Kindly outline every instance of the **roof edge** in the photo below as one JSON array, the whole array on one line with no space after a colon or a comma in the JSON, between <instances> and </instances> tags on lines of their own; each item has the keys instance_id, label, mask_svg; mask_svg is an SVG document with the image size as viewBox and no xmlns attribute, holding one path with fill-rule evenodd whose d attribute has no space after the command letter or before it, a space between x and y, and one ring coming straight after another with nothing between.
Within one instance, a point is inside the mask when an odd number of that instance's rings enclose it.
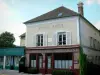
<instances>
[{"instance_id":1,"label":"roof edge","mask_svg":"<svg viewBox=\"0 0 100 75\"><path fill-rule=\"evenodd\" d=\"M24 22L24 24L26 24L38 22L44 21L47 20L45 21L49 20L62 18L69 17L78 16L78 12L77 15L67 16L56 18L47 19L38 21L32 22L30 22L26 23L28 22Z\"/></svg>"},{"instance_id":2,"label":"roof edge","mask_svg":"<svg viewBox=\"0 0 100 75\"><path fill-rule=\"evenodd\" d=\"M91 26L95 29L100 32L100 30L98 29L89 21L83 16L79 14L80 17L84 19L84 20L90 24L91 24Z\"/></svg>"}]
</instances>

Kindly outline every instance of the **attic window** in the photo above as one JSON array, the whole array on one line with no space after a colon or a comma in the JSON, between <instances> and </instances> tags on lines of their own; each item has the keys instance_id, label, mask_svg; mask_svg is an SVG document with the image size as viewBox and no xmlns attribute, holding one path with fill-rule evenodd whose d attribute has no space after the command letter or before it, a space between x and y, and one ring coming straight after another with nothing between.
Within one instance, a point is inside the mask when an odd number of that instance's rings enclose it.
<instances>
[{"instance_id":1,"label":"attic window","mask_svg":"<svg viewBox=\"0 0 100 75\"><path fill-rule=\"evenodd\" d=\"M59 12L58 17L62 16L62 13L60 13Z\"/></svg>"}]
</instances>

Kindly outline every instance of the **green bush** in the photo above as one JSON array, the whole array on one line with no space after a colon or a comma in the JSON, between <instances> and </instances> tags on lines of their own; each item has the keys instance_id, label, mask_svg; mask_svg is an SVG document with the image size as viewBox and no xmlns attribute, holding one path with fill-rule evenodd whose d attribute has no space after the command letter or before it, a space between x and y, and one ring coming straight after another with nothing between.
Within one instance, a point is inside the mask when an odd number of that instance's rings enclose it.
<instances>
[{"instance_id":1,"label":"green bush","mask_svg":"<svg viewBox=\"0 0 100 75\"><path fill-rule=\"evenodd\" d=\"M38 69L34 68L28 68L27 71L27 73L32 74L37 74L38 73Z\"/></svg>"},{"instance_id":2,"label":"green bush","mask_svg":"<svg viewBox=\"0 0 100 75\"><path fill-rule=\"evenodd\" d=\"M75 74L71 71L67 71L67 75L73 75Z\"/></svg>"},{"instance_id":3,"label":"green bush","mask_svg":"<svg viewBox=\"0 0 100 75\"><path fill-rule=\"evenodd\" d=\"M53 70L52 75L73 75L75 74L71 71L65 70Z\"/></svg>"}]
</instances>

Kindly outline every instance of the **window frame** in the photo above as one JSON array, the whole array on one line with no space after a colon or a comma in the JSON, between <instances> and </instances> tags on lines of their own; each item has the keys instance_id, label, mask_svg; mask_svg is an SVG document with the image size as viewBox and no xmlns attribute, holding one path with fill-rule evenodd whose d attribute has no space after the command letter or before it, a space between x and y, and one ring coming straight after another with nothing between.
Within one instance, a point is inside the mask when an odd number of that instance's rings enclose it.
<instances>
[{"instance_id":1,"label":"window frame","mask_svg":"<svg viewBox=\"0 0 100 75\"><path fill-rule=\"evenodd\" d=\"M37 34L36 37L36 46L43 46L44 42L44 38L43 34ZM39 39L39 37L40 37L40 38Z\"/></svg>"},{"instance_id":2,"label":"window frame","mask_svg":"<svg viewBox=\"0 0 100 75\"><path fill-rule=\"evenodd\" d=\"M58 32L57 35L57 45L65 45L68 43L66 43L67 39L66 32ZM60 35L61 37L61 41L60 40ZM65 35L65 39L64 41L64 37ZM62 43L61 44L59 43L61 42ZM64 43L65 43L66 44L64 44Z\"/></svg>"}]
</instances>

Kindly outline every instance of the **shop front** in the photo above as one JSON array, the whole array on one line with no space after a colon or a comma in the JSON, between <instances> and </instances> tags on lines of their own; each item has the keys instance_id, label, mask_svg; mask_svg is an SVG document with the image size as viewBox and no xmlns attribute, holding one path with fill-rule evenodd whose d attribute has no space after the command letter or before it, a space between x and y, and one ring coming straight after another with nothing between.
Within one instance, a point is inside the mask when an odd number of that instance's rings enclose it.
<instances>
[{"instance_id":1,"label":"shop front","mask_svg":"<svg viewBox=\"0 0 100 75\"><path fill-rule=\"evenodd\" d=\"M59 70L59 69L64 70L71 70L76 74L74 75L79 75L79 64L78 60L79 54L79 46L69 46L71 47L63 46L59 47L55 46L53 47L41 47L35 48L37 47L33 48L27 48L26 50L26 54L25 52L26 56L26 65L27 67L36 68L38 69L40 73L47 74L51 74L54 69Z\"/></svg>"},{"instance_id":2,"label":"shop front","mask_svg":"<svg viewBox=\"0 0 100 75\"><path fill-rule=\"evenodd\" d=\"M19 66L19 61L22 56L24 56L24 47L16 47L12 48L0 48L0 69L5 69L18 70Z\"/></svg>"}]
</instances>

